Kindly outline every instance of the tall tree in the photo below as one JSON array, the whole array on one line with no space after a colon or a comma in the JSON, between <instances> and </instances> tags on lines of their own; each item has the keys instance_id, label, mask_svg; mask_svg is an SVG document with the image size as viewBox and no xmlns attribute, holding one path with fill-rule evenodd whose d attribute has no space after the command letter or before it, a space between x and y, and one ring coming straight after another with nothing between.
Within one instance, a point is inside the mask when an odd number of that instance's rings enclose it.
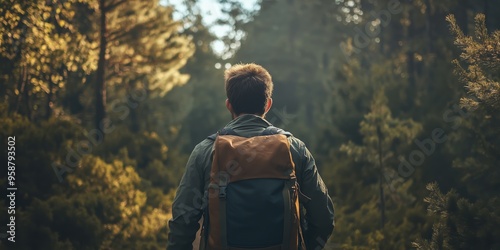
<instances>
[{"instance_id":1,"label":"tall tree","mask_svg":"<svg viewBox=\"0 0 500 250\"><path fill-rule=\"evenodd\" d=\"M408 243L399 241L397 235L402 233L409 234L402 218L394 216L402 207L415 206L415 197L410 193L412 181L404 183L397 173L402 171L407 172L406 166L401 166L400 159L405 151L423 127L419 124L410 119L402 120L392 117L383 88L374 95L370 111L360 125L360 132L363 137L362 145L358 145L351 141L341 146L340 151L344 152L359 165L361 181L364 185L365 192L369 192L372 198L368 198L360 208L361 212L367 209L372 217L376 211L371 210L377 208L379 229L366 232L365 237L373 238L373 241L364 242L353 236L347 236L352 245L346 244L346 248L364 247L388 249L394 249L408 246ZM363 221L363 215L351 212L344 216L353 217ZM349 230L363 228L361 225L354 226L347 220ZM406 211L402 213L415 216L415 211ZM341 209L352 206L350 203L342 205ZM375 223L375 219L371 217L370 222ZM398 216L403 216L400 212ZM414 236L406 235L413 238Z\"/></svg>"},{"instance_id":2,"label":"tall tree","mask_svg":"<svg viewBox=\"0 0 500 250\"><path fill-rule=\"evenodd\" d=\"M365 120L361 122L360 127L361 134L363 135L363 145L359 146L351 142L341 146L340 150L346 152L349 156L353 157L358 161L365 161L376 171L368 171L376 175L378 180L380 223L382 229L386 223L385 206L385 197L386 199L384 184L387 183L394 191L394 180L387 176L394 176L394 172L390 174L387 171L395 171L387 166L396 163L398 158L394 149L402 146L398 143L405 144L411 143L421 129L421 125L411 120L401 120L392 118L391 113L387 105L387 100L382 89L377 92L371 106L371 112L365 116Z\"/></svg>"},{"instance_id":3,"label":"tall tree","mask_svg":"<svg viewBox=\"0 0 500 250\"><path fill-rule=\"evenodd\" d=\"M468 92L461 100L461 116L454 116L453 120L456 130L450 135L453 145L462 145L450 147L450 153L457 156L453 165L460 170L464 186L462 194L454 190L443 194L436 183L429 184L427 188L431 192L425 200L428 204L428 211L436 217L432 235L429 240L418 240L413 245L419 249L466 249L470 248L493 249L500 247L500 240L495 236L499 234L498 225L500 216L496 207L500 206L498 195L500 188L498 180L500 176L498 166L500 151L500 121L497 115L500 108L500 86L499 82L500 54L500 47L498 43L500 36L500 31L496 30L489 34L486 24L486 18L482 13L475 17L475 36L465 35L453 16L448 16L447 20L455 37L455 43L461 50L460 60L455 60L456 72Z\"/></svg>"},{"instance_id":4,"label":"tall tree","mask_svg":"<svg viewBox=\"0 0 500 250\"><path fill-rule=\"evenodd\" d=\"M107 33L107 14L119 5L124 3L126 1L114 1L98 0L99 20L99 49L98 64L96 73L95 92L95 114L94 127L100 130L101 124L104 120L106 116L106 88L105 81L106 66L107 57L106 59L108 42Z\"/></svg>"},{"instance_id":5,"label":"tall tree","mask_svg":"<svg viewBox=\"0 0 500 250\"><path fill-rule=\"evenodd\" d=\"M96 108L96 118L93 125L98 125L106 114L105 100L106 96L106 89L114 90L107 94L107 98L120 99L131 95L134 91L138 91L151 98L162 97L175 86L185 84L190 77L186 74L182 74L178 71L185 65L194 52L194 45L188 36L180 34L182 23L178 21L174 21L172 15L173 7L164 6L158 0L146 1L106 1L100 0L100 16L101 24L99 28L101 36L100 59L102 69L97 71L96 96L98 100ZM142 128L136 123L140 118L135 101L130 111L130 126L136 131ZM148 105L143 105L144 112Z\"/></svg>"}]
</instances>

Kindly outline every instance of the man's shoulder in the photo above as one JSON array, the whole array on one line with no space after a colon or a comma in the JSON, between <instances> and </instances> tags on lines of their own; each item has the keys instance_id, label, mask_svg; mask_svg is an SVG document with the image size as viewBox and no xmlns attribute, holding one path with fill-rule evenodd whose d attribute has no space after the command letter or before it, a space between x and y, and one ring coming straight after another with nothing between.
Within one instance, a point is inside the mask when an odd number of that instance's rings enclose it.
<instances>
[{"instance_id":1,"label":"man's shoulder","mask_svg":"<svg viewBox=\"0 0 500 250\"><path fill-rule=\"evenodd\" d=\"M289 138L291 141L292 142L299 145L304 146L305 144L302 140L294 136L290 136Z\"/></svg>"},{"instance_id":2,"label":"man's shoulder","mask_svg":"<svg viewBox=\"0 0 500 250\"><path fill-rule=\"evenodd\" d=\"M191 157L198 158L196 159L201 159L206 158L207 155L211 154L211 153L213 146L214 141L207 138L196 144L196 145L191 152Z\"/></svg>"},{"instance_id":3,"label":"man's shoulder","mask_svg":"<svg viewBox=\"0 0 500 250\"><path fill-rule=\"evenodd\" d=\"M288 137L288 138L290 142L290 149L293 153L294 150L296 153L300 153L304 151L306 146L304 142L298 138L294 136L293 136Z\"/></svg>"},{"instance_id":4,"label":"man's shoulder","mask_svg":"<svg viewBox=\"0 0 500 250\"><path fill-rule=\"evenodd\" d=\"M206 137L208 138L206 138L200 142L195 146L194 151L204 151L212 148L213 146L214 140L211 140L213 139Z\"/></svg>"}]
</instances>

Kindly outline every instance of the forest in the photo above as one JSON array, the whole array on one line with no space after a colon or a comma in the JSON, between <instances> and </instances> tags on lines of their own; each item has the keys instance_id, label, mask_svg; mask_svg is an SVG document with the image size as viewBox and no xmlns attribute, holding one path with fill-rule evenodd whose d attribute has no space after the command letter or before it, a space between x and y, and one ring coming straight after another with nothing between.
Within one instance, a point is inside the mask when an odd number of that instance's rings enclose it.
<instances>
[{"instance_id":1,"label":"forest","mask_svg":"<svg viewBox=\"0 0 500 250\"><path fill-rule=\"evenodd\" d=\"M324 249L500 249L500 38L500 0L263 0L257 1L207 0L0 0L0 126L1 147L0 194L0 249L166 249L173 198L188 158L195 145L228 123L231 117L225 106L224 70L234 64L256 62L270 71L274 83L273 106L266 118L305 142L312 153L335 206L335 229Z\"/></svg>"}]
</instances>

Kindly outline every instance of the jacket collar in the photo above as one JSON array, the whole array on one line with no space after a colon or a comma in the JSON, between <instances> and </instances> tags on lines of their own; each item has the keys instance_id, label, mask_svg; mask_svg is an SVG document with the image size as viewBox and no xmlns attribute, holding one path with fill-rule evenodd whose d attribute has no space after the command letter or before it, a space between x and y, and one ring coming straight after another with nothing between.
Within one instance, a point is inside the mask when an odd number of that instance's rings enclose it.
<instances>
[{"instance_id":1,"label":"jacket collar","mask_svg":"<svg viewBox=\"0 0 500 250\"><path fill-rule=\"evenodd\" d=\"M260 116L252 114L243 114L234 119L225 126L226 128L237 129L243 129L251 127L259 127L266 128L272 125L272 124L265 119Z\"/></svg>"}]
</instances>

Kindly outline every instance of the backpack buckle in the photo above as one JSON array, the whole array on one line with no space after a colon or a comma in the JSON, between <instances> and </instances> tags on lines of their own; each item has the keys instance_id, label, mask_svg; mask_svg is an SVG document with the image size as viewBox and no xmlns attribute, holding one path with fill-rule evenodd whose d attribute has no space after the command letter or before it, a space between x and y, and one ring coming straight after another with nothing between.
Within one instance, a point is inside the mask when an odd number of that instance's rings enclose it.
<instances>
[{"instance_id":1,"label":"backpack buckle","mask_svg":"<svg viewBox=\"0 0 500 250\"><path fill-rule=\"evenodd\" d=\"M219 189L219 198L221 199L225 199L226 197L226 186L220 186Z\"/></svg>"},{"instance_id":2,"label":"backpack buckle","mask_svg":"<svg viewBox=\"0 0 500 250\"><path fill-rule=\"evenodd\" d=\"M219 198L221 199L225 199L226 197L226 188L229 181L229 174L225 172L221 171L219 175Z\"/></svg>"}]
</instances>

